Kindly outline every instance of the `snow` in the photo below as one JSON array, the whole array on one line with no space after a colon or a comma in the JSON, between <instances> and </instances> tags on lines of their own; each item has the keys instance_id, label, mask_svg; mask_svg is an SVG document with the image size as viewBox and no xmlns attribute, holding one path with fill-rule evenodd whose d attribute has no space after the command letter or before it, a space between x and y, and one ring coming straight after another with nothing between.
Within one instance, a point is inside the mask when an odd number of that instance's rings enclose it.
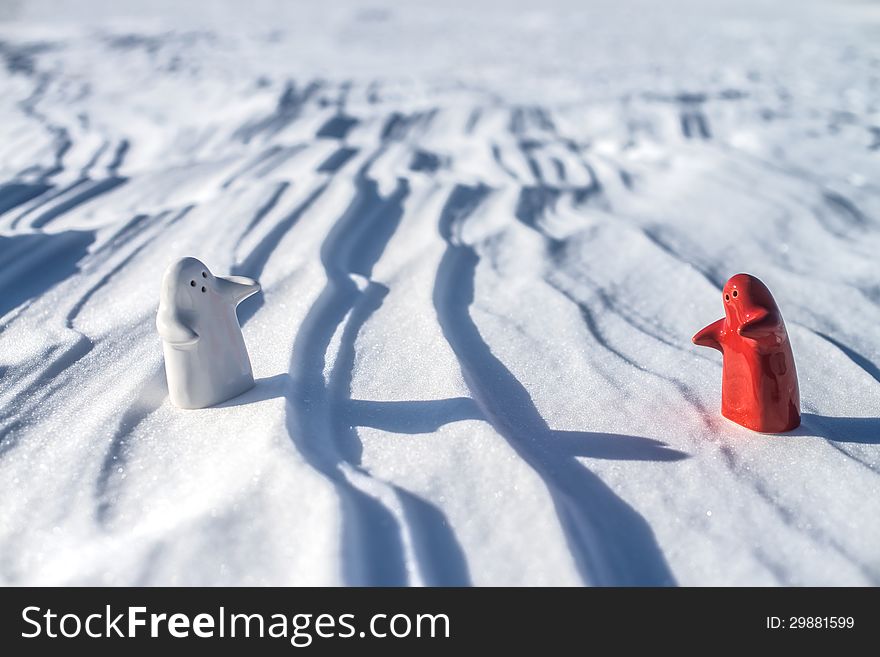
<instances>
[{"instance_id":1,"label":"snow","mask_svg":"<svg viewBox=\"0 0 880 657\"><path fill-rule=\"evenodd\" d=\"M443 2L55 2L37 0L0 7L0 454L0 584L873 585L880 583L880 106L880 11L869 3L645 1ZM215 271L255 277L264 291L238 309L258 382L255 389L217 408L183 412L169 404L155 319L161 275L171 260L196 255ZM720 417L720 355L690 344L692 333L721 316L720 286L740 270L766 281L785 314L800 377L803 426L787 436L756 435Z\"/></svg>"}]
</instances>

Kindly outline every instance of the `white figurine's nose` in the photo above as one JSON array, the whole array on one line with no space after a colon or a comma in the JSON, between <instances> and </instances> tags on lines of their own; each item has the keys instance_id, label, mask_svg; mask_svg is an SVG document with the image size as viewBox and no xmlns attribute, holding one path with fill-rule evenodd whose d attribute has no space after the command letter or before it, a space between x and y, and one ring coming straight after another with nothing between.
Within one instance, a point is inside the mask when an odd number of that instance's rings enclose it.
<instances>
[{"instance_id":1,"label":"white figurine's nose","mask_svg":"<svg viewBox=\"0 0 880 657\"><path fill-rule=\"evenodd\" d=\"M230 276L226 277L216 276L217 293L231 300L236 305L260 290L260 285L255 280L241 276Z\"/></svg>"}]
</instances>

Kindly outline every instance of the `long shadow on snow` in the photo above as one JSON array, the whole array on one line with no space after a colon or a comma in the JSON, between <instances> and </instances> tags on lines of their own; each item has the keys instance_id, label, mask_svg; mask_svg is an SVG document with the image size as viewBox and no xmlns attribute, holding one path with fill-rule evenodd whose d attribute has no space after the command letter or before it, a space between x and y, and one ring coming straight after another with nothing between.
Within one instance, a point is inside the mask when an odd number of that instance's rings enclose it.
<instances>
[{"instance_id":1,"label":"long shadow on snow","mask_svg":"<svg viewBox=\"0 0 880 657\"><path fill-rule=\"evenodd\" d=\"M39 296L58 283L79 271L79 262L86 255L95 235L93 231L67 231L54 234L33 233L6 237L0 236L0 312L0 317L29 299Z\"/></svg>"},{"instance_id":2,"label":"long shadow on snow","mask_svg":"<svg viewBox=\"0 0 880 657\"><path fill-rule=\"evenodd\" d=\"M126 183L129 179L117 176L98 180L84 179L71 186L71 196L42 213L30 223L33 228L42 228L60 216L92 200L101 195L109 192Z\"/></svg>"},{"instance_id":3,"label":"long shadow on snow","mask_svg":"<svg viewBox=\"0 0 880 657\"><path fill-rule=\"evenodd\" d=\"M321 249L321 257L328 276L328 283L306 316L294 345L291 371L297 392L290 398L294 412L288 415L288 430L299 450L310 464L334 483L340 496L343 518L343 572L346 583L366 585L400 585L406 583L402 547L394 518L382 504L353 485L340 468L342 458L333 431L329 395L324 383L325 354L336 330L357 300L358 290L343 268L335 264L334 257L345 261L361 232L382 217L385 205L376 193L375 185L361 178L356 197L350 208L331 231ZM407 190L399 188L392 197L399 204Z\"/></svg>"},{"instance_id":4,"label":"long shadow on snow","mask_svg":"<svg viewBox=\"0 0 880 657\"><path fill-rule=\"evenodd\" d=\"M52 188L52 185L44 182L29 183L15 182L0 184L0 215L25 203L39 196Z\"/></svg>"},{"instance_id":5,"label":"long shadow on snow","mask_svg":"<svg viewBox=\"0 0 880 657\"><path fill-rule=\"evenodd\" d=\"M399 487L389 484L402 506L407 526L413 539L412 546L416 554L416 560L422 566L425 583L432 586L469 586L471 582L464 553L449 527L448 523L440 510L423 500ZM366 321L379 309L389 290L385 286L371 281L361 293L352 309L340 339L340 345L328 383L328 390L331 400L331 416L334 422L334 435L338 437L343 459L352 465L360 466L363 449L355 425L348 421L348 411L351 400L351 384L356 355L355 346L356 339Z\"/></svg>"},{"instance_id":6,"label":"long shadow on snow","mask_svg":"<svg viewBox=\"0 0 880 657\"><path fill-rule=\"evenodd\" d=\"M326 189L329 183L325 183L318 187L301 203L275 225L259 242L242 262L232 268L231 274L245 276L259 280L270 257L282 239L321 195ZM262 290L238 307L237 312L239 321L242 326L251 319L254 315L264 304L264 296ZM252 226L259 222L277 203L284 190L283 186L275 191L267 204L260 209L251 224Z\"/></svg>"},{"instance_id":7,"label":"long shadow on snow","mask_svg":"<svg viewBox=\"0 0 880 657\"><path fill-rule=\"evenodd\" d=\"M343 519L343 573L346 583L362 585L401 585L407 583L400 529L390 511L375 498L359 489L350 479L351 475L369 477L347 458L356 450L357 435L350 427L341 426L333 416L341 403L336 395L345 376L337 373L335 386L327 387L324 381L325 355L336 331L351 310L353 326L346 327L340 351L341 362L349 361L359 326L381 302L381 286L373 285L361 292L351 275L356 274L367 279L398 225L403 212L402 202L409 192L406 180L399 180L396 190L387 198L380 197L376 183L365 176L366 165L356 177L356 197L347 211L331 230L321 247L321 258L329 281L306 316L295 341L291 366L294 393L289 397L288 432L305 459L335 485L341 499ZM425 503L391 485L405 508L416 511L427 528L420 530L426 535L446 538L432 543L433 548L458 547L438 509L425 514ZM439 578L444 576L443 567L433 567ZM461 575L460 568L452 567L452 576Z\"/></svg>"},{"instance_id":8,"label":"long shadow on snow","mask_svg":"<svg viewBox=\"0 0 880 657\"><path fill-rule=\"evenodd\" d=\"M455 243L454 226L472 212L489 193L488 188L459 186L454 190L441 215L439 230L448 246L438 269L434 292L434 303L442 331L458 359L466 382L486 417L515 450L544 480L551 495L577 565L585 582L597 585L673 585L675 581L647 522L597 477L576 460L570 448L560 448L557 437L537 410L527 390L493 353L470 316L469 308L473 302L475 277L479 256L472 247ZM606 434L599 434L598 443L609 443L612 439Z\"/></svg>"}]
</instances>

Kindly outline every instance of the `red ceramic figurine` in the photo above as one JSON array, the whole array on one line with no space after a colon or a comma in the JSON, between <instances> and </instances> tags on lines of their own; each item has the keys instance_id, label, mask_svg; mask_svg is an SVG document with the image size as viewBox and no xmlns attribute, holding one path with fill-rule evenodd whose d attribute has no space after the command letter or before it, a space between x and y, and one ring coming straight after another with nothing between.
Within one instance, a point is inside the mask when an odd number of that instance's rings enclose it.
<instances>
[{"instance_id":1,"label":"red ceramic figurine","mask_svg":"<svg viewBox=\"0 0 880 657\"><path fill-rule=\"evenodd\" d=\"M728 280L723 290L725 316L701 330L693 338L694 344L718 349L723 355L722 414L729 419L755 431L767 433L778 433L792 430L800 425L799 389L793 355L784 322L776 303L769 290L759 279L747 274L737 274Z\"/></svg>"}]
</instances>

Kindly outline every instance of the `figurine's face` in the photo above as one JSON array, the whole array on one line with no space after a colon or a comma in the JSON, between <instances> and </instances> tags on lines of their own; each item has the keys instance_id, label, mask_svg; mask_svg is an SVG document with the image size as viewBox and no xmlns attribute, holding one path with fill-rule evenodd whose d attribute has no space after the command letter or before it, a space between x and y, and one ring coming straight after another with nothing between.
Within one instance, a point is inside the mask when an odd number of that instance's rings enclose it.
<instances>
[{"instance_id":1,"label":"figurine's face","mask_svg":"<svg viewBox=\"0 0 880 657\"><path fill-rule=\"evenodd\" d=\"M211 274L203 264L197 260L189 264L181 270L181 283L185 290L198 302L199 296L207 294L209 290L209 286L211 282Z\"/></svg>"},{"instance_id":2,"label":"figurine's face","mask_svg":"<svg viewBox=\"0 0 880 657\"><path fill-rule=\"evenodd\" d=\"M194 258L189 257L182 259L169 270L165 283L163 293L166 297L164 300L169 302L181 310L197 310L204 307L213 292L216 285L214 276L202 262Z\"/></svg>"},{"instance_id":3,"label":"figurine's face","mask_svg":"<svg viewBox=\"0 0 880 657\"><path fill-rule=\"evenodd\" d=\"M746 314L758 308L763 308L767 310L772 310L776 308L775 302L768 288L758 279L748 274L737 274L729 279L723 288L723 298L726 316L731 320L740 323L744 321Z\"/></svg>"}]
</instances>

